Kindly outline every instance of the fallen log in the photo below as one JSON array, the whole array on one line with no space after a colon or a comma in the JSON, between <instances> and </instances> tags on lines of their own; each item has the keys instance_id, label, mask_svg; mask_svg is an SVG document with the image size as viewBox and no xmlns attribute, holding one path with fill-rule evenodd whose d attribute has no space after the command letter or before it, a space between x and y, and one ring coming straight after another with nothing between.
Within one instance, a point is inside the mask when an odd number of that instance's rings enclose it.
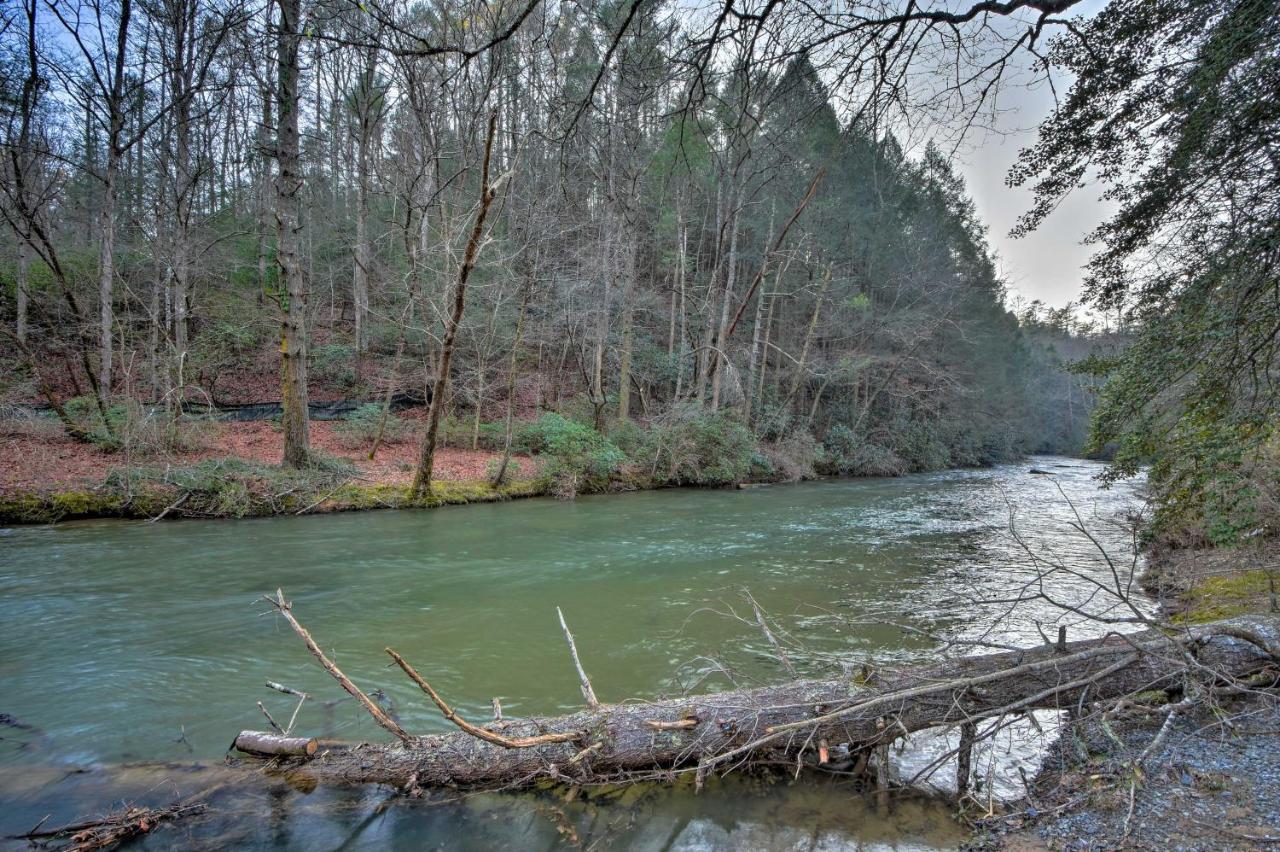
<instances>
[{"instance_id":1,"label":"fallen log","mask_svg":"<svg viewBox=\"0 0 1280 852\"><path fill-rule=\"evenodd\" d=\"M318 749L318 740L313 737L293 737L265 732L245 731L239 734L233 744L234 748L247 754L270 757L283 756L312 757Z\"/></svg>"},{"instance_id":2,"label":"fallen log","mask_svg":"<svg viewBox=\"0 0 1280 852\"><path fill-rule=\"evenodd\" d=\"M313 758L281 758L271 767L302 783L383 783L408 788L448 786L511 787L547 780L582 784L669 776L673 771L721 772L761 759L796 761L842 743L863 754L906 734L930 728L973 725L976 721L1043 709L1075 709L1153 689L1181 692L1189 680L1233 682L1280 662L1273 652L1280 647L1280 615L1241 617L1181 631L1157 630L956 659L896 671L864 672L855 679L797 680L776 686L657 701L602 705L567 716L490 723L481 727L460 718L400 655L387 652L461 731L449 734L409 737L393 744L324 745ZM278 593L275 603L286 612L289 606ZM323 665L332 665L308 643ZM356 689L344 676L343 689Z\"/></svg>"}]
</instances>

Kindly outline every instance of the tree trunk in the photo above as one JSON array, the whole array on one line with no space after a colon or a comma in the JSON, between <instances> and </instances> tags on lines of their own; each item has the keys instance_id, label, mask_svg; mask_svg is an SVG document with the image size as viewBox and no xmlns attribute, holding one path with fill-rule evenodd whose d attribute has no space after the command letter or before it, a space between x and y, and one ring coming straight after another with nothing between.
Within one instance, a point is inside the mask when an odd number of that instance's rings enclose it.
<instances>
[{"instance_id":1,"label":"tree trunk","mask_svg":"<svg viewBox=\"0 0 1280 852\"><path fill-rule=\"evenodd\" d=\"M305 330L306 290L299 252L301 175L299 171L299 144L298 91L301 0L277 0L281 13L277 46L277 125L276 156L278 167L276 186L277 263L286 301L282 315L281 332L282 428L284 439L283 465L298 468L309 464L309 419Z\"/></svg>"},{"instance_id":2,"label":"tree trunk","mask_svg":"<svg viewBox=\"0 0 1280 852\"><path fill-rule=\"evenodd\" d=\"M15 331L19 342L25 343L27 339L29 247L24 236L17 240L18 259L16 283L16 316Z\"/></svg>"},{"instance_id":3,"label":"tree trunk","mask_svg":"<svg viewBox=\"0 0 1280 852\"><path fill-rule=\"evenodd\" d=\"M99 293L100 307L98 397L110 395L112 386L114 317L113 303L114 263L117 187L121 160L123 152L121 148L126 117L124 111L125 72L129 25L132 7L132 0L121 0L112 75L109 90L103 93L106 98L108 137L106 141L106 160L103 175L103 194L99 216L100 251L99 256Z\"/></svg>"},{"instance_id":4,"label":"tree trunk","mask_svg":"<svg viewBox=\"0 0 1280 852\"><path fill-rule=\"evenodd\" d=\"M367 348L366 320L369 307L369 289L371 253L368 231L370 180L370 150L375 120L375 54L371 49L366 55L366 64L360 86L358 107L359 137L357 141L357 169L356 230L353 277L354 337L358 366Z\"/></svg>"},{"instance_id":5,"label":"tree trunk","mask_svg":"<svg viewBox=\"0 0 1280 852\"><path fill-rule=\"evenodd\" d=\"M397 744L328 745L315 759L286 761L278 767L294 779L336 784L383 783L409 788L442 786L507 787L550 781L595 783L651 777L654 771L684 769L704 773L741 767L761 756L798 762L818 752L818 743L846 744L862 753L884 746L907 733L1019 714L1032 709L1058 710L1155 689L1181 690L1186 678L1212 672L1240 677L1272 665L1280 651L1280 617L1259 615L1231 619L1172 636L1156 631L957 659L896 671L868 671L858 680L798 680L776 686L657 701L604 705L567 716L495 723L481 727L459 718L410 665L388 648L392 657L462 732L403 739ZM1197 668L1189 668L1187 655L1196 657ZM342 674L343 689L354 689Z\"/></svg>"},{"instance_id":6,"label":"tree trunk","mask_svg":"<svg viewBox=\"0 0 1280 852\"><path fill-rule=\"evenodd\" d=\"M531 273L522 297L513 339L508 370L507 395L504 429L504 440L503 453L498 467L492 479L492 485L496 488L504 484L511 459L513 439L515 400L517 389L517 376L518 358L527 311L533 288L533 277Z\"/></svg>"},{"instance_id":7,"label":"tree trunk","mask_svg":"<svg viewBox=\"0 0 1280 852\"><path fill-rule=\"evenodd\" d=\"M464 252L464 257L455 287L453 307L441 349L441 354L428 413L428 421L411 490L411 498L418 499L430 492L439 425L445 400L451 361L457 333L464 310L466 285L477 258L484 231L485 221L496 193L490 183L489 167L496 126L497 113L492 113L489 120L482 165L479 210Z\"/></svg>"},{"instance_id":8,"label":"tree trunk","mask_svg":"<svg viewBox=\"0 0 1280 852\"><path fill-rule=\"evenodd\" d=\"M119 159L119 151L115 144L118 133L112 133L113 141L108 145L106 166L103 176L103 196L99 213L100 250L99 255L99 301L100 305L99 336L98 386L102 395L110 396L113 371L113 343L114 321L113 301L116 187Z\"/></svg>"},{"instance_id":9,"label":"tree trunk","mask_svg":"<svg viewBox=\"0 0 1280 852\"><path fill-rule=\"evenodd\" d=\"M711 373L711 411L717 411L720 405L724 371L729 367L727 347L727 336L731 309L736 283L740 221L737 208L731 211L732 217L728 265L719 318L716 327L713 350L710 354L709 368Z\"/></svg>"}]
</instances>

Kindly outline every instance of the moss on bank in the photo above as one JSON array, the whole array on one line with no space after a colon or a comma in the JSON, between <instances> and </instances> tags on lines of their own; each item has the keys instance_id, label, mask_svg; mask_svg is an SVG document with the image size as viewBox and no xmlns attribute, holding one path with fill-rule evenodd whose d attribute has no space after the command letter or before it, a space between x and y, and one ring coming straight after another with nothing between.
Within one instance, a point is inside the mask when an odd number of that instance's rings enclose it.
<instances>
[{"instance_id":1,"label":"moss on bank","mask_svg":"<svg viewBox=\"0 0 1280 852\"><path fill-rule=\"evenodd\" d=\"M1202 579L1181 595L1179 611L1174 615L1174 622L1186 624L1196 624L1209 622L1253 612L1263 612L1269 609L1272 597L1280 590L1280 575L1273 571L1264 569L1255 569L1233 574L1213 576Z\"/></svg>"},{"instance_id":2,"label":"moss on bank","mask_svg":"<svg viewBox=\"0 0 1280 852\"><path fill-rule=\"evenodd\" d=\"M262 481L224 479L205 489L184 488L174 485L150 486L127 492L110 483L97 489L47 493L25 492L0 494L0 524L37 524L89 518L153 519L163 514L166 518L236 518L385 509L420 508L492 502L547 495L549 483L544 479L516 480L496 489L485 481L436 481L430 494L418 501L410 498L408 485L345 483L323 487L302 487L280 493L262 489Z\"/></svg>"}]
</instances>

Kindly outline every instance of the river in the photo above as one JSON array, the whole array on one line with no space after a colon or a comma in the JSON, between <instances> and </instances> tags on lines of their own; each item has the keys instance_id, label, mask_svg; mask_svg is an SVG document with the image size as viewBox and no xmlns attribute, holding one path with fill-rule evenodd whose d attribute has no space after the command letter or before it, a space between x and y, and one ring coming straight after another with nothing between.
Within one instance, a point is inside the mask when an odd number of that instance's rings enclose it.
<instances>
[{"instance_id":1,"label":"river","mask_svg":"<svg viewBox=\"0 0 1280 852\"><path fill-rule=\"evenodd\" d=\"M615 701L776 681L787 675L755 622L746 592L761 604L802 673L839 672L839 665L925 658L940 637L1026 643L1056 632L1062 613L1043 600L1003 603L1045 570L1050 594L1091 607L1114 606L1091 583L1127 582L1135 560L1125 518L1141 505L1137 483L1098 488L1099 463L1041 456L1027 463L881 479L829 481L733 491L681 490L406 511L232 521L143 523L104 521L0 529L0 714L0 834L22 832L48 813L52 824L132 795L148 800L192 794L219 774L216 766L237 730L264 727L258 700L284 722L293 702L263 686L270 679L316 694L298 716L300 732L353 739L379 738L379 731L320 668L260 596L281 587L315 638L366 691L375 691L410 731L427 733L451 727L398 672L387 668L383 646L395 646L465 715L484 720L498 696L508 717L577 709L582 698L555 612L562 608L600 700ZM885 812L837 780L781 783L738 778L696 797L682 789L607 790L566 800L563 791L403 800L375 791L283 791L276 787L220 793L218 812L148 840L158 849L179 836L192 845L250 848L549 848L573 839L636 849L794 848L949 849L961 835L940 803L907 795ZM1091 628L1069 615L1070 638L1082 638Z\"/></svg>"}]
</instances>

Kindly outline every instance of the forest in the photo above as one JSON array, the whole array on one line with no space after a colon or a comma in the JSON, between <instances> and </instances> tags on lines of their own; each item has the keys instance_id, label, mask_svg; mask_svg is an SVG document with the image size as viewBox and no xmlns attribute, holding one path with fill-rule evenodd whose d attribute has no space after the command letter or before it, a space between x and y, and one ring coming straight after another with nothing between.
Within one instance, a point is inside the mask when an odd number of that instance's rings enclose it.
<instances>
[{"instance_id":1,"label":"forest","mask_svg":"<svg viewBox=\"0 0 1280 852\"><path fill-rule=\"evenodd\" d=\"M467 32L470 10L324 4L259 8L242 2L125 2L120 4L28 5L7 17L4 48L6 399L53 409L65 434L136 461L221 443L207 416L223 404L283 401L276 463L306 469L315 459L305 413L308 401L363 401L338 428L346 451L416 443L414 494L429 491L434 445L551 454L561 493L630 468L662 482L693 484L834 474L875 475L995 463L1030 451L1081 452L1096 380L1062 369L1083 354L1117 352L1126 338L1122 321L1104 331L1067 310L1011 309L982 225L944 148L927 140L907 151L889 121L838 110L828 62L820 69L783 26L726 35L714 63L690 66L691 25L666 4L537 7L509 34L501 8L485 11L496 42L474 55L423 50ZM420 404L407 418L391 411L393 399Z\"/></svg>"},{"instance_id":2,"label":"forest","mask_svg":"<svg viewBox=\"0 0 1280 852\"><path fill-rule=\"evenodd\" d=\"M1276 0L579 0L16 0L0 7L0 804L0 835L57 849L106 849L146 834L171 847L711 848L1266 849L1280 840L1280 209L1280 24ZM1030 302L997 248L1023 237L1089 251L1077 278ZM1021 213L998 234L975 156L1022 138L999 199ZM1063 281L1047 255L1029 274Z\"/></svg>"}]
</instances>

